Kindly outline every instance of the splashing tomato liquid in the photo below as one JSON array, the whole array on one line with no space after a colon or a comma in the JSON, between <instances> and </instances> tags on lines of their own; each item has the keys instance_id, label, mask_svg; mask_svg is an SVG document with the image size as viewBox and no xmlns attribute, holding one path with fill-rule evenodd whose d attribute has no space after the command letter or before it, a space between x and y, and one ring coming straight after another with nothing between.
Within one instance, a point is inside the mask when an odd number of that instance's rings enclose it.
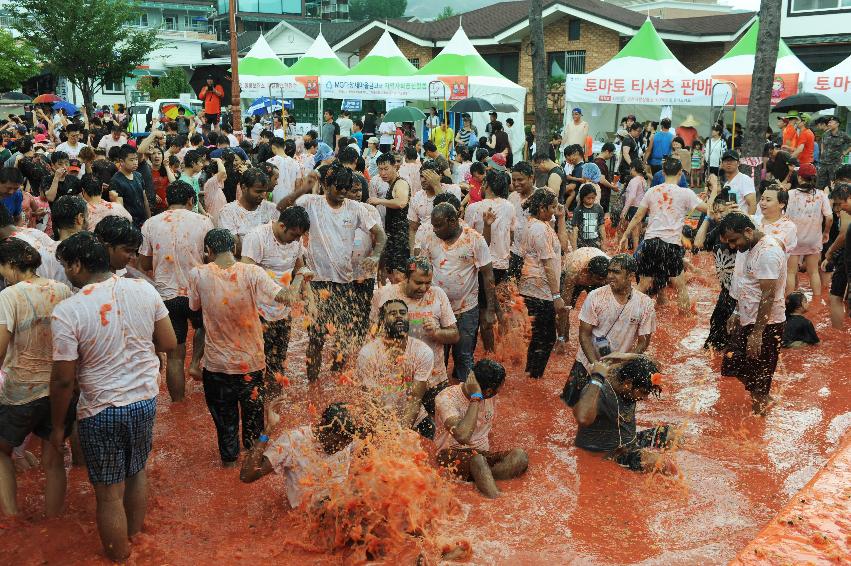
<instances>
[{"instance_id":1,"label":"splashing tomato liquid","mask_svg":"<svg viewBox=\"0 0 851 566\"><path fill-rule=\"evenodd\" d=\"M809 313L823 341L818 347L783 351L772 391L778 402L765 418L751 416L748 396L737 380L718 377L719 357L702 349L718 287L705 273L712 273L709 256L698 257L690 288L697 315L681 316L671 301L658 311L658 326L649 351L662 363L663 397L642 402L637 409L639 428L667 422L680 426L684 442L674 455L681 474L675 478L634 473L572 446L576 428L571 412L558 398L576 353L576 310L571 313L571 338L564 353L554 353L543 379L532 381L523 374L528 327L524 320L499 341L494 357L506 364L510 375L499 395L491 445L498 451L520 446L529 452L530 470L520 479L500 483L502 498L493 501L480 498L472 485L451 481L432 473L429 445L412 443L354 463L351 490L335 494L342 510L382 509L392 523L378 521L359 531L390 564L414 564L420 555L433 564L447 547L469 544L475 564L559 564L571 561L598 564L722 564L732 559L819 470L851 426L851 361L847 330L831 330L826 306L813 303ZM144 530L134 541L130 564L194 565L201 563L243 564L273 560L277 563L324 564L361 563L367 556L363 546L352 545L353 522L343 526L339 512L330 525L314 514L288 509L282 478L272 475L251 484L240 483L237 470L221 468L212 423L198 382L189 382L187 402L172 405L162 385L152 454L148 463L149 503ZM43 473L37 469L18 475L19 519L0 518L0 564L106 564L95 527L95 498L83 467L69 471L66 512L58 519L43 518ZM313 422L312 413L331 402L347 399L351 379L324 373L321 387L307 387L303 373L306 338L296 323L290 349L283 402L276 404L285 428ZM427 525L428 536L416 536ZM520 306L511 319L521 319Z\"/></svg>"}]
</instances>

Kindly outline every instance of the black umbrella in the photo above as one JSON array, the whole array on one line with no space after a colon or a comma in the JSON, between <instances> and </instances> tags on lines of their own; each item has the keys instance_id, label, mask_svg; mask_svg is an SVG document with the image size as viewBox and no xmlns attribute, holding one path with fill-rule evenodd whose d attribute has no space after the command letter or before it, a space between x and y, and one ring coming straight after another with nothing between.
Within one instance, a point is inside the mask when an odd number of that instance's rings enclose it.
<instances>
[{"instance_id":1,"label":"black umbrella","mask_svg":"<svg viewBox=\"0 0 851 566\"><path fill-rule=\"evenodd\" d=\"M448 110L452 112L464 113L487 112L495 111L494 105L484 99L475 97L471 97L459 101Z\"/></svg>"},{"instance_id":2,"label":"black umbrella","mask_svg":"<svg viewBox=\"0 0 851 566\"><path fill-rule=\"evenodd\" d=\"M14 101L19 101L28 103L32 101L32 98L23 93L14 91L10 91L0 95L0 99Z\"/></svg>"},{"instance_id":3,"label":"black umbrella","mask_svg":"<svg viewBox=\"0 0 851 566\"><path fill-rule=\"evenodd\" d=\"M494 104L494 110L499 113L513 113L518 112L518 109L514 104L501 103L499 104Z\"/></svg>"},{"instance_id":4,"label":"black umbrella","mask_svg":"<svg viewBox=\"0 0 851 566\"><path fill-rule=\"evenodd\" d=\"M225 65L202 65L196 67L189 81L194 91L194 96L196 96L206 84L206 80L208 76L212 76L223 87L224 95L222 106L229 106L231 97L231 76L229 70L231 65L227 64Z\"/></svg>"},{"instance_id":5,"label":"black umbrella","mask_svg":"<svg viewBox=\"0 0 851 566\"><path fill-rule=\"evenodd\" d=\"M773 108L773 112L786 112L790 111L809 112L816 112L822 110L837 108L837 103L825 95L814 93L802 93L804 94L793 95L782 100Z\"/></svg>"}]
</instances>

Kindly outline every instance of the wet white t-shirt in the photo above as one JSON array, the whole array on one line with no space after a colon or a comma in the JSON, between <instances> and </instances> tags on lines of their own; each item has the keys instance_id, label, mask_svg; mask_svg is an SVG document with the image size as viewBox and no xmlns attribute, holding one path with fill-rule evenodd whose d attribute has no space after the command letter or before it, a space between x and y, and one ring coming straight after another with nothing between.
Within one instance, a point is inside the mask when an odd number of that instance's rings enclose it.
<instances>
[{"instance_id":1,"label":"wet white t-shirt","mask_svg":"<svg viewBox=\"0 0 851 566\"><path fill-rule=\"evenodd\" d=\"M666 183L651 188L642 199L639 207L646 207L648 222L645 239L658 238L667 243L681 245L682 231L686 216L689 212L701 203L700 198L690 189Z\"/></svg>"},{"instance_id":2,"label":"wet white t-shirt","mask_svg":"<svg viewBox=\"0 0 851 566\"><path fill-rule=\"evenodd\" d=\"M204 263L204 237L213 227L212 221L206 216L184 209L173 209L154 216L147 220L142 227L143 240L139 250L140 255L152 257L154 281L154 285L164 300L188 296L188 282L190 270Z\"/></svg>"},{"instance_id":3,"label":"wet white t-shirt","mask_svg":"<svg viewBox=\"0 0 851 566\"><path fill-rule=\"evenodd\" d=\"M373 243L372 234L359 226L356 232L352 256L352 261L353 277L355 281L361 281L366 279L375 278L375 272L366 271L363 266L363 260L373 252ZM382 221L379 213L376 207L365 203L361 203L366 209L376 224L380 224Z\"/></svg>"},{"instance_id":4,"label":"wet white t-shirt","mask_svg":"<svg viewBox=\"0 0 851 566\"><path fill-rule=\"evenodd\" d=\"M514 206L507 200L502 198L482 200L468 205L465 212L465 221L471 228L484 235L484 213L491 209L496 215L496 219L491 226L491 239L489 247L493 263L493 268L507 270L509 266L509 260L511 244L511 234L516 228L516 214Z\"/></svg>"},{"instance_id":5,"label":"wet white t-shirt","mask_svg":"<svg viewBox=\"0 0 851 566\"><path fill-rule=\"evenodd\" d=\"M408 215L408 220L419 224L417 236L419 237L420 232L424 230L424 225L431 225L431 214L434 207L433 201L436 195L429 195L425 190L421 190L412 197L409 204ZM460 188L456 185L442 185L444 191L450 192L460 199L459 201L463 200L463 195Z\"/></svg>"},{"instance_id":6,"label":"wet white t-shirt","mask_svg":"<svg viewBox=\"0 0 851 566\"><path fill-rule=\"evenodd\" d=\"M346 198L340 208L334 209L328 203L324 195L307 194L300 197L296 203L307 211L310 218L311 228L309 234L307 250L308 265L314 273L316 281L329 281L339 283L350 283L354 278L352 259L357 228L361 227L368 232L377 224L376 218L370 214L364 205Z\"/></svg>"},{"instance_id":7,"label":"wet white t-shirt","mask_svg":"<svg viewBox=\"0 0 851 566\"><path fill-rule=\"evenodd\" d=\"M422 244L422 253L431 260L434 270L433 284L438 286L446 292L456 316L478 306L478 270L491 263L491 256L485 238L471 228L465 226L458 238L453 244L448 244L439 238L432 232L425 237Z\"/></svg>"},{"instance_id":8,"label":"wet white t-shirt","mask_svg":"<svg viewBox=\"0 0 851 566\"><path fill-rule=\"evenodd\" d=\"M625 306L618 302L613 293L610 286L606 285L592 291L587 296L580 311L579 320L592 326L592 337L605 336L612 352L628 352L638 337L652 334L656 328L656 316L653 300L636 289L632 289L632 294ZM577 350L576 359L590 372L591 365L581 346Z\"/></svg>"},{"instance_id":9,"label":"wet white t-shirt","mask_svg":"<svg viewBox=\"0 0 851 566\"><path fill-rule=\"evenodd\" d=\"M327 455L308 424L286 432L267 445L264 454L276 473L284 477L288 502L292 508L296 508L307 499L312 504L318 503L327 496L330 483L343 483L348 476L353 448L353 443L333 454Z\"/></svg>"},{"instance_id":10,"label":"wet white t-shirt","mask_svg":"<svg viewBox=\"0 0 851 566\"><path fill-rule=\"evenodd\" d=\"M510 252L519 256L521 252L520 248L523 236L527 228L527 222L530 215L528 209L523 209L522 205L525 201L519 192L515 191L509 193L508 201L513 205L515 211L515 230Z\"/></svg>"},{"instance_id":11,"label":"wet white t-shirt","mask_svg":"<svg viewBox=\"0 0 851 566\"><path fill-rule=\"evenodd\" d=\"M521 255L524 260L523 268L518 290L521 295L549 301L553 300L553 295L545 268L545 261L555 259L555 274L561 274L561 246L557 235L549 224L538 219L530 217L521 247Z\"/></svg>"},{"instance_id":12,"label":"wet white t-shirt","mask_svg":"<svg viewBox=\"0 0 851 566\"><path fill-rule=\"evenodd\" d=\"M108 407L128 405L140 401L154 398L158 393L160 361L153 344L154 323L167 317L168 313L162 299L154 287L143 280L113 276L104 281L84 286L78 293L60 303L52 312L53 361L77 361L77 380L80 392L77 408L78 419L94 416Z\"/></svg>"},{"instance_id":13,"label":"wet white t-shirt","mask_svg":"<svg viewBox=\"0 0 851 566\"><path fill-rule=\"evenodd\" d=\"M475 428L468 444L462 444L458 442L447 428L445 424L447 420L453 417L463 419L471 400L463 393L462 384L456 384L445 389L438 394L435 400L435 421L436 431L434 440L437 451L448 449L471 449L485 451L489 450L489 434L492 427L496 404L496 397L479 401L479 408Z\"/></svg>"},{"instance_id":14,"label":"wet white t-shirt","mask_svg":"<svg viewBox=\"0 0 851 566\"><path fill-rule=\"evenodd\" d=\"M272 192L272 202L276 203L294 191L296 181L302 173L302 168L299 163L293 157L276 155L266 161L272 164L278 169L278 176L277 183Z\"/></svg>"},{"instance_id":15,"label":"wet white t-shirt","mask_svg":"<svg viewBox=\"0 0 851 566\"><path fill-rule=\"evenodd\" d=\"M786 214L795 225L797 229L797 244L792 248L787 250L789 254L798 256L803 255L820 254L823 246L822 237L823 222L825 218L832 218L832 211L829 199L826 192L821 190L805 191L794 189L788 192L788 202Z\"/></svg>"},{"instance_id":16,"label":"wet white t-shirt","mask_svg":"<svg viewBox=\"0 0 851 566\"><path fill-rule=\"evenodd\" d=\"M397 354L387 348L381 336L364 345L358 356L356 371L357 382L379 398L383 406L395 412L398 417L402 419L408 400L408 396L415 382L428 382L432 374L434 360L432 351L426 344L415 338L409 336L404 351Z\"/></svg>"},{"instance_id":17,"label":"wet white t-shirt","mask_svg":"<svg viewBox=\"0 0 851 566\"><path fill-rule=\"evenodd\" d=\"M737 293L739 318L742 326L755 324L762 292L760 285L760 280L776 280L773 302L767 324L773 324L785 322L785 287L787 271L786 264L786 255L780 242L772 236L764 236L755 246L746 252L737 254L742 257L743 267L740 277L734 276Z\"/></svg>"},{"instance_id":18,"label":"wet white t-shirt","mask_svg":"<svg viewBox=\"0 0 851 566\"><path fill-rule=\"evenodd\" d=\"M300 238L288 244L283 244L275 237L273 229L273 221L254 229L245 236L242 246L242 257L250 259L265 270L270 277L282 286L289 285L291 281L292 272L298 258L305 254ZM290 313L290 306L275 302L269 304L258 304L264 319L268 321L277 321L288 317Z\"/></svg>"},{"instance_id":19,"label":"wet white t-shirt","mask_svg":"<svg viewBox=\"0 0 851 566\"><path fill-rule=\"evenodd\" d=\"M264 199L255 210L249 211L242 207L238 201L233 201L225 205L221 210L218 217L217 222L218 227L227 229L236 236L242 238L250 231L259 226L267 223L274 219L279 218L280 214L275 204Z\"/></svg>"}]
</instances>

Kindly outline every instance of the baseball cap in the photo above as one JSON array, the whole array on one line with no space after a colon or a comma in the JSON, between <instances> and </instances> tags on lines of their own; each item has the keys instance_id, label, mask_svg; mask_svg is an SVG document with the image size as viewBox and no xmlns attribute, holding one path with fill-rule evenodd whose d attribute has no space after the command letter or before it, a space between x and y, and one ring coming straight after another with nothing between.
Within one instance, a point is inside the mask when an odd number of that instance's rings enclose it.
<instances>
[{"instance_id":1,"label":"baseball cap","mask_svg":"<svg viewBox=\"0 0 851 566\"><path fill-rule=\"evenodd\" d=\"M733 150L729 150L723 153L721 160L723 161L730 160L740 161L739 153Z\"/></svg>"},{"instance_id":2,"label":"baseball cap","mask_svg":"<svg viewBox=\"0 0 851 566\"><path fill-rule=\"evenodd\" d=\"M813 164L810 163L806 163L799 166L797 173L799 177L812 178L817 177L817 170Z\"/></svg>"},{"instance_id":3,"label":"baseball cap","mask_svg":"<svg viewBox=\"0 0 851 566\"><path fill-rule=\"evenodd\" d=\"M582 115L582 109L578 107L576 107L572 109L573 114L574 113L577 113L581 115Z\"/></svg>"},{"instance_id":4,"label":"baseball cap","mask_svg":"<svg viewBox=\"0 0 851 566\"><path fill-rule=\"evenodd\" d=\"M68 172L73 173L77 173L81 171L81 162L77 159L72 159L69 163Z\"/></svg>"},{"instance_id":5,"label":"baseball cap","mask_svg":"<svg viewBox=\"0 0 851 566\"><path fill-rule=\"evenodd\" d=\"M34 137L34 143L43 143L47 141L47 136L44 134L39 133L41 134L36 134Z\"/></svg>"},{"instance_id":6,"label":"baseball cap","mask_svg":"<svg viewBox=\"0 0 851 566\"><path fill-rule=\"evenodd\" d=\"M800 119L804 122L809 122L811 119L811 115L808 113L801 113L800 115Z\"/></svg>"},{"instance_id":7,"label":"baseball cap","mask_svg":"<svg viewBox=\"0 0 851 566\"><path fill-rule=\"evenodd\" d=\"M799 118L799 114L798 111L793 110L786 113L785 118L788 119L795 118L795 119Z\"/></svg>"},{"instance_id":8,"label":"baseball cap","mask_svg":"<svg viewBox=\"0 0 851 566\"><path fill-rule=\"evenodd\" d=\"M374 144L378 145L379 143L378 137L372 136L368 138L367 143L370 144Z\"/></svg>"}]
</instances>

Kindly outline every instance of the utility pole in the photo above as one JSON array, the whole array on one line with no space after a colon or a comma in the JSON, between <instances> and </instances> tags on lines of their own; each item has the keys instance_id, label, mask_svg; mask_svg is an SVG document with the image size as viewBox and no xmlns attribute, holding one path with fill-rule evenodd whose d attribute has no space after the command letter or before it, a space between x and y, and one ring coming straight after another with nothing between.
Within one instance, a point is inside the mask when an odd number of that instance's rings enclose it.
<instances>
[{"instance_id":1,"label":"utility pole","mask_svg":"<svg viewBox=\"0 0 851 566\"><path fill-rule=\"evenodd\" d=\"M229 0L230 47L231 57L231 99L232 127L236 136L236 132L242 132L242 126L239 79L238 70L239 59L238 54L238 45L236 25L236 0Z\"/></svg>"},{"instance_id":2,"label":"utility pole","mask_svg":"<svg viewBox=\"0 0 851 566\"><path fill-rule=\"evenodd\" d=\"M536 134L535 139L537 152L545 151L549 142L548 111L547 106L547 75L545 55L544 35L542 19L542 0L531 0L529 9L530 37L533 77L533 87L532 91L534 106Z\"/></svg>"}]
</instances>

